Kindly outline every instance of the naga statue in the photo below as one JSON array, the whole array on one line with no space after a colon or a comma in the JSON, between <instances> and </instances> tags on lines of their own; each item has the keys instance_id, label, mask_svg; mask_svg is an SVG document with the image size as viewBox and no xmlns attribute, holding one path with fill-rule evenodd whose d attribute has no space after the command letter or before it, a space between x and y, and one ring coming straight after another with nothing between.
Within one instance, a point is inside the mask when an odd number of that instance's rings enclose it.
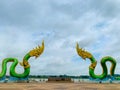
<instances>
[{"instance_id":1,"label":"naga statue","mask_svg":"<svg viewBox=\"0 0 120 90\"><path fill-rule=\"evenodd\" d=\"M78 55L82 57L84 59L88 58L89 60L90 58L91 64L89 67L89 74L92 78L97 79L102 79L106 78L108 74L108 70L106 64L107 61L111 62L111 64L110 75L114 77L114 73L116 66L116 60L113 58L109 56L103 57L101 60L102 71L103 71L101 75L96 75L94 72L95 68L97 64L97 62L92 54L86 51L79 47L78 43L77 42L76 48Z\"/></svg>"},{"instance_id":2,"label":"naga statue","mask_svg":"<svg viewBox=\"0 0 120 90\"><path fill-rule=\"evenodd\" d=\"M13 62L10 68L10 74L12 77L23 78L27 77L29 75L30 71L30 66L28 61L30 57L34 57L34 55L36 59L38 57L43 53L44 49L44 40L42 43L42 46L39 46L32 50L27 53L24 57L22 62L20 62L20 65L24 67L24 72L22 74L16 73L15 68L17 66L18 62L19 61L15 58L5 58L2 62L2 69L0 73L0 78L4 77L6 73L7 69L7 63L9 62Z\"/></svg>"}]
</instances>

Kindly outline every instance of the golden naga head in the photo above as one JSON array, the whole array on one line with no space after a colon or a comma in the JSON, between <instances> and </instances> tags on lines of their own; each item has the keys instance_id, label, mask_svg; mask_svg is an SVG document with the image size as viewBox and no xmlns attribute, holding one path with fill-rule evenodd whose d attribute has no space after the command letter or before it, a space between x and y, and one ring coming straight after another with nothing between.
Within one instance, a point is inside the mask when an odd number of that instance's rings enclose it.
<instances>
[{"instance_id":1,"label":"golden naga head","mask_svg":"<svg viewBox=\"0 0 120 90\"><path fill-rule=\"evenodd\" d=\"M86 51L81 48L79 48L79 44L77 42L76 48L78 55L82 57L84 59L93 57L92 56L92 54Z\"/></svg>"},{"instance_id":2,"label":"golden naga head","mask_svg":"<svg viewBox=\"0 0 120 90\"><path fill-rule=\"evenodd\" d=\"M38 57L43 53L44 49L44 41L42 41L42 46L37 45L39 46L29 52L31 57L34 56L35 56L36 59Z\"/></svg>"}]
</instances>

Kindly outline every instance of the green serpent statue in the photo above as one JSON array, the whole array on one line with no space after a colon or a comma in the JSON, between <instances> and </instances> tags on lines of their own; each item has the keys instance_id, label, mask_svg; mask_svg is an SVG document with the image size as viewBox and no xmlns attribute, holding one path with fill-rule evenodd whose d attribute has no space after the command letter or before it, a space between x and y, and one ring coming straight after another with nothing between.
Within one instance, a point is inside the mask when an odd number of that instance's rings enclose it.
<instances>
[{"instance_id":1,"label":"green serpent statue","mask_svg":"<svg viewBox=\"0 0 120 90\"><path fill-rule=\"evenodd\" d=\"M91 64L89 67L89 74L92 78L97 79L102 79L106 78L108 74L108 70L106 64L107 61L111 62L112 65L110 71L110 75L114 77L114 73L116 65L116 63L115 59L109 56L107 56L101 59L101 64L103 71L101 75L95 75L94 71L97 64L97 62L91 53L90 53L86 51L81 48L80 49L78 44L77 42L76 48L78 55L82 57L84 59L88 58L89 60L90 58Z\"/></svg>"},{"instance_id":2,"label":"green serpent statue","mask_svg":"<svg viewBox=\"0 0 120 90\"><path fill-rule=\"evenodd\" d=\"M4 77L6 73L7 69L7 63L9 62L13 62L10 68L10 74L12 77L23 78L27 77L29 75L30 71L30 66L28 60L29 58L35 56L36 59L38 57L43 53L44 49L44 40L42 43L42 46L39 46L32 50L27 53L24 57L22 62L20 62L20 65L24 67L24 72L22 74L16 73L15 68L17 66L18 62L19 61L15 58L7 58L3 60L2 65L2 69L0 74L0 78Z\"/></svg>"}]
</instances>

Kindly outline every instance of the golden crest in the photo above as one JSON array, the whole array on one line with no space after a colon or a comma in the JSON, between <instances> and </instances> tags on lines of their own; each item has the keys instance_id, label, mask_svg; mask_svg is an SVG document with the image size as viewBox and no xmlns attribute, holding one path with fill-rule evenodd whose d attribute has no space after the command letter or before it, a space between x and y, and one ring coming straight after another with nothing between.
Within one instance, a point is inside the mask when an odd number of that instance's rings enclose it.
<instances>
[{"instance_id":1,"label":"golden crest","mask_svg":"<svg viewBox=\"0 0 120 90\"><path fill-rule=\"evenodd\" d=\"M81 48L79 48L79 44L77 42L76 48L78 55L82 57L84 59L93 57L92 56L92 54L86 51Z\"/></svg>"},{"instance_id":2,"label":"golden crest","mask_svg":"<svg viewBox=\"0 0 120 90\"><path fill-rule=\"evenodd\" d=\"M42 46L37 45L39 46L29 52L31 57L34 56L37 58L38 57L43 53L44 49L44 41L42 42Z\"/></svg>"}]
</instances>

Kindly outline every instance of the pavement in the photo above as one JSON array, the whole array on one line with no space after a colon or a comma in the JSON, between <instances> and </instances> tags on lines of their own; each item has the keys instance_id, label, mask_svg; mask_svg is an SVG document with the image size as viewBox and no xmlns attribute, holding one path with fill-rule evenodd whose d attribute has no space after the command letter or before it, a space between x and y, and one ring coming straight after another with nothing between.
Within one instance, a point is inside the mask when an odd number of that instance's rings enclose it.
<instances>
[{"instance_id":1,"label":"pavement","mask_svg":"<svg viewBox=\"0 0 120 90\"><path fill-rule=\"evenodd\" d=\"M57 83L53 82L55 83L0 83L0 90L120 90L120 84L107 84L109 83L104 84L96 83L98 84L92 83Z\"/></svg>"}]
</instances>

